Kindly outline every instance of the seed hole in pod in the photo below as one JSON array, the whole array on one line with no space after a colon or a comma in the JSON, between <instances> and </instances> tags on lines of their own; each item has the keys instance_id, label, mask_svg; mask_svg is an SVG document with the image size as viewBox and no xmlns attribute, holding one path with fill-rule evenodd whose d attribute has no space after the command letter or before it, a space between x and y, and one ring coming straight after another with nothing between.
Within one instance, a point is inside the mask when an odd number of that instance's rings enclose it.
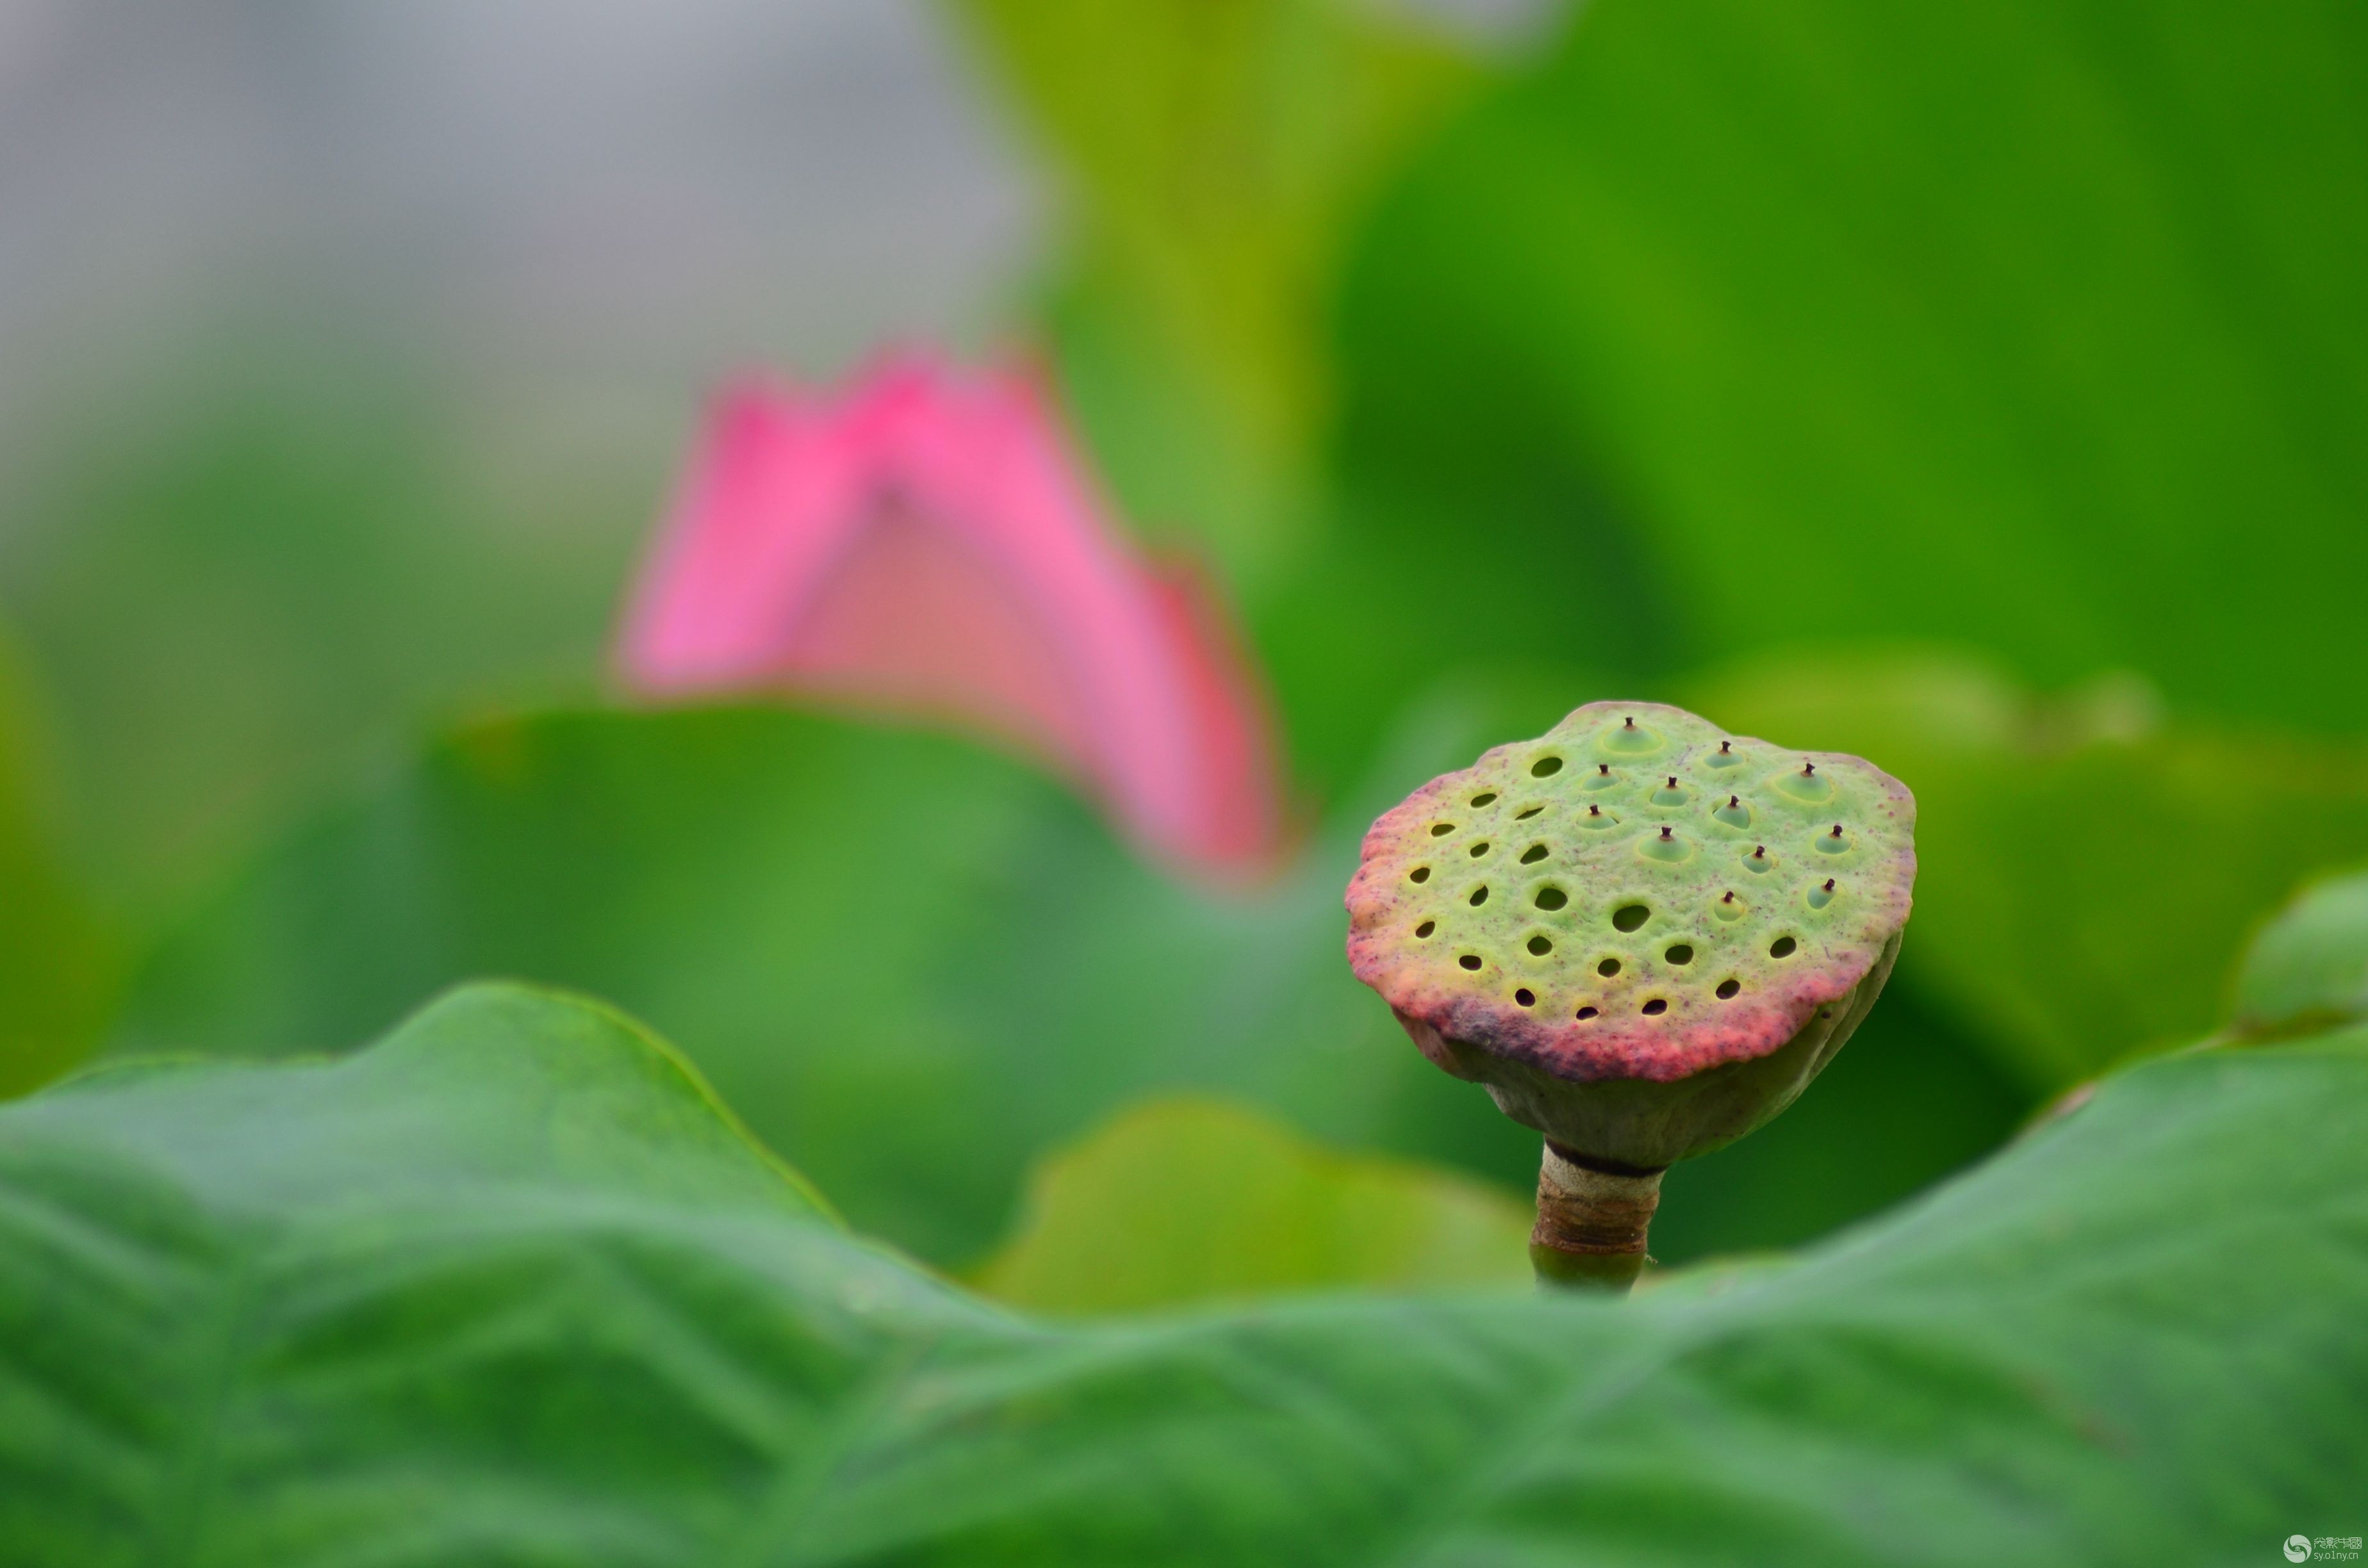
<instances>
[{"instance_id":1,"label":"seed hole in pod","mask_svg":"<svg viewBox=\"0 0 2368 1568\"><path fill-rule=\"evenodd\" d=\"M1474 891L1468 901L1474 906L1483 905L1486 901L1488 896L1488 888L1484 884Z\"/></svg>"},{"instance_id":2,"label":"seed hole in pod","mask_svg":"<svg viewBox=\"0 0 2368 1568\"><path fill-rule=\"evenodd\" d=\"M1521 821L1526 820L1538 814L1543 810L1543 806L1532 806L1518 812L1515 821Z\"/></svg>"},{"instance_id":3,"label":"seed hole in pod","mask_svg":"<svg viewBox=\"0 0 2368 1568\"><path fill-rule=\"evenodd\" d=\"M1602 812L1600 806L1590 805L1586 815L1577 819L1578 826L1589 831L1601 831L1617 825L1617 818Z\"/></svg>"},{"instance_id":4,"label":"seed hole in pod","mask_svg":"<svg viewBox=\"0 0 2368 1568\"><path fill-rule=\"evenodd\" d=\"M1435 837L1444 837L1454 831L1454 824L1450 823L1439 823L1432 825L1430 829L1431 835Z\"/></svg>"},{"instance_id":5,"label":"seed hole in pod","mask_svg":"<svg viewBox=\"0 0 2368 1568\"><path fill-rule=\"evenodd\" d=\"M1547 886L1539 889L1532 899L1535 906L1543 910L1553 911L1562 909L1567 903L1566 894L1558 888Z\"/></svg>"},{"instance_id":6,"label":"seed hole in pod","mask_svg":"<svg viewBox=\"0 0 2368 1568\"><path fill-rule=\"evenodd\" d=\"M1426 919L1416 927L1414 934L1417 939L1429 937L1436 930L1436 920Z\"/></svg>"},{"instance_id":7,"label":"seed hole in pod","mask_svg":"<svg viewBox=\"0 0 2368 1568\"><path fill-rule=\"evenodd\" d=\"M1833 879L1829 879L1820 886L1810 890L1805 898L1806 904L1813 910L1823 909L1832 901L1836 889L1836 883Z\"/></svg>"},{"instance_id":8,"label":"seed hole in pod","mask_svg":"<svg viewBox=\"0 0 2368 1568\"><path fill-rule=\"evenodd\" d=\"M1730 794L1725 802L1714 810L1713 814L1718 821L1738 828L1748 826L1752 820L1752 813L1749 806L1741 802L1738 796Z\"/></svg>"},{"instance_id":9,"label":"seed hole in pod","mask_svg":"<svg viewBox=\"0 0 2368 1568\"><path fill-rule=\"evenodd\" d=\"M1525 865L1533 864L1545 858L1550 851L1544 844L1537 844L1531 846L1520 858L1520 863Z\"/></svg>"},{"instance_id":10,"label":"seed hole in pod","mask_svg":"<svg viewBox=\"0 0 2368 1568\"><path fill-rule=\"evenodd\" d=\"M1640 1009L1645 1016L1660 1016L1668 1011L1668 1005L1665 999L1656 998L1646 1001Z\"/></svg>"},{"instance_id":11,"label":"seed hole in pod","mask_svg":"<svg viewBox=\"0 0 2368 1568\"><path fill-rule=\"evenodd\" d=\"M1427 881L1430 875L1430 869L1426 866L1415 868L1409 874L1409 880L1419 884Z\"/></svg>"},{"instance_id":12,"label":"seed hole in pod","mask_svg":"<svg viewBox=\"0 0 2368 1568\"><path fill-rule=\"evenodd\" d=\"M1789 936L1779 937L1770 946L1769 950L1770 958L1781 959L1788 957L1796 950L1797 944L1794 938Z\"/></svg>"},{"instance_id":13,"label":"seed hole in pod","mask_svg":"<svg viewBox=\"0 0 2368 1568\"><path fill-rule=\"evenodd\" d=\"M1715 989L1715 995L1722 1000L1731 999L1738 994L1741 988L1738 980L1730 978L1721 983Z\"/></svg>"},{"instance_id":14,"label":"seed hole in pod","mask_svg":"<svg viewBox=\"0 0 2368 1568\"><path fill-rule=\"evenodd\" d=\"M1591 1019L1599 1016L1599 1009L1592 1006L1583 1006L1577 1009L1575 1016L1578 1019L1583 1021Z\"/></svg>"},{"instance_id":15,"label":"seed hole in pod","mask_svg":"<svg viewBox=\"0 0 2368 1568\"><path fill-rule=\"evenodd\" d=\"M1531 1006L1535 1004L1535 994L1528 988L1518 988L1514 994L1514 998L1519 1006L1525 1008Z\"/></svg>"},{"instance_id":16,"label":"seed hole in pod","mask_svg":"<svg viewBox=\"0 0 2368 1568\"><path fill-rule=\"evenodd\" d=\"M1666 776L1665 784L1655 790L1650 798L1651 803L1656 806L1676 806L1684 804L1687 797L1675 776Z\"/></svg>"},{"instance_id":17,"label":"seed hole in pod","mask_svg":"<svg viewBox=\"0 0 2368 1568\"><path fill-rule=\"evenodd\" d=\"M1475 954L1467 953L1459 957L1458 963L1467 971L1478 971L1482 966L1482 960Z\"/></svg>"},{"instance_id":18,"label":"seed hole in pod","mask_svg":"<svg viewBox=\"0 0 2368 1568\"><path fill-rule=\"evenodd\" d=\"M1489 850L1491 846L1487 841L1483 841L1473 845L1468 853L1475 858L1485 856Z\"/></svg>"},{"instance_id":19,"label":"seed hole in pod","mask_svg":"<svg viewBox=\"0 0 2368 1568\"><path fill-rule=\"evenodd\" d=\"M1608 977L1616 975L1622 968L1621 960L1616 958L1605 958L1597 966L1599 974Z\"/></svg>"},{"instance_id":20,"label":"seed hole in pod","mask_svg":"<svg viewBox=\"0 0 2368 1568\"><path fill-rule=\"evenodd\" d=\"M1691 963L1694 957L1694 950L1690 944L1679 943L1671 946L1665 952L1665 960L1672 965L1683 966Z\"/></svg>"},{"instance_id":21,"label":"seed hole in pod","mask_svg":"<svg viewBox=\"0 0 2368 1568\"><path fill-rule=\"evenodd\" d=\"M1713 912L1720 920L1731 922L1741 918L1746 912L1745 906L1735 896L1732 891L1727 891L1713 907Z\"/></svg>"},{"instance_id":22,"label":"seed hole in pod","mask_svg":"<svg viewBox=\"0 0 2368 1568\"><path fill-rule=\"evenodd\" d=\"M1772 869L1775 861L1766 854L1765 846L1759 846L1748 856L1744 857L1743 863L1747 871L1756 874L1762 874Z\"/></svg>"},{"instance_id":23,"label":"seed hole in pod","mask_svg":"<svg viewBox=\"0 0 2368 1568\"><path fill-rule=\"evenodd\" d=\"M1733 753L1731 741L1721 741L1718 751L1704 759L1707 766L1715 768L1723 769L1741 765L1743 759Z\"/></svg>"},{"instance_id":24,"label":"seed hole in pod","mask_svg":"<svg viewBox=\"0 0 2368 1568\"><path fill-rule=\"evenodd\" d=\"M1622 932L1633 932L1640 928L1650 916L1650 910L1645 904L1633 903L1619 908L1613 914L1612 922L1616 929Z\"/></svg>"},{"instance_id":25,"label":"seed hole in pod","mask_svg":"<svg viewBox=\"0 0 2368 1568\"><path fill-rule=\"evenodd\" d=\"M1472 798L1470 804L1474 808L1484 808L1497 800L1497 795L1492 791L1486 791Z\"/></svg>"},{"instance_id":26,"label":"seed hole in pod","mask_svg":"<svg viewBox=\"0 0 2368 1568\"><path fill-rule=\"evenodd\" d=\"M1599 764L1598 770L1595 774L1587 777L1585 788L1590 790L1601 790L1617 787L1622 780L1612 773L1609 764Z\"/></svg>"},{"instance_id":27,"label":"seed hole in pod","mask_svg":"<svg viewBox=\"0 0 2368 1568\"><path fill-rule=\"evenodd\" d=\"M1544 935L1534 935L1526 943L1528 952L1535 956L1544 956L1553 950L1553 942Z\"/></svg>"},{"instance_id":28,"label":"seed hole in pod","mask_svg":"<svg viewBox=\"0 0 2368 1568\"><path fill-rule=\"evenodd\" d=\"M1817 837L1816 846L1819 851L1830 854L1841 854L1850 847L1842 824L1835 824L1827 834Z\"/></svg>"},{"instance_id":29,"label":"seed hole in pod","mask_svg":"<svg viewBox=\"0 0 2368 1568\"><path fill-rule=\"evenodd\" d=\"M1559 756L1547 756L1539 758L1532 766L1531 771L1532 776L1541 778L1550 777L1559 772L1563 766L1563 760Z\"/></svg>"}]
</instances>

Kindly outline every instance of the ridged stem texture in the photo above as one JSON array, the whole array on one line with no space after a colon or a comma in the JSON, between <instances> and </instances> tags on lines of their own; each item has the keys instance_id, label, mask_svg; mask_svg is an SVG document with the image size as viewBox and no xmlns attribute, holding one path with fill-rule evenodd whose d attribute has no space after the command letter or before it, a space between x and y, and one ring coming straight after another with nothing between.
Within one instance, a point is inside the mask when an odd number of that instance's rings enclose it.
<instances>
[{"instance_id":1,"label":"ridged stem texture","mask_svg":"<svg viewBox=\"0 0 2368 1568\"><path fill-rule=\"evenodd\" d=\"M1647 1230L1658 1204L1662 1172L1606 1169L1599 1163L1584 1161L1547 1141L1543 1150L1537 1195L1537 1217L1531 1242L1531 1255L1539 1282L1544 1286L1600 1289L1623 1293L1633 1286L1647 1258Z\"/></svg>"}]
</instances>

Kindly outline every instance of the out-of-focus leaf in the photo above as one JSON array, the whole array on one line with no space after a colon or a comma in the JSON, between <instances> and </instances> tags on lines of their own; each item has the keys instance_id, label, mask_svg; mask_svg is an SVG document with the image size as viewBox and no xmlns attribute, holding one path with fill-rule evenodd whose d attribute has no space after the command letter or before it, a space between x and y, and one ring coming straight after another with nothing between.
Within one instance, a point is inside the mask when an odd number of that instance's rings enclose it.
<instances>
[{"instance_id":1,"label":"out-of-focus leaf","mask_svg":"<svg viewBox=\"0 0 2368 1568\"><path fill-rule=\"evenodd\" d=\"M1087 0L953 0L952 7L1052 152L1067 188L1076 254L1050 309L1064 381L1126 511L1156 532L1180 528L1214 547L1235 574L1256 584L1291 551L1306 463L1331 403L1323 320L1338 250L1355 214L1406 146L1470 91L1479 74L1446 40L1375 8L1329 0L1156 0L1114 8Z\"/></svg>"},{"instance_id":2,"label":"out-of-focus leaf","mask_svg":"<svg viewBox=\"0 0 2368 1568\"><path fill-rule=\"evenodd\" d=\"M1977 643L2050 688L2114 666L2146 671L2179 710L2343 731L2368 722L2368 683L2336 678L2354 660L2361 584L2368 578L2368 362L2348 349L2368 334L2356 258L2368 249L2367 12L2323 0L2274 9L2022 3L1971 7L1601 0L1582 11L1556 61L1494 96L1427 146L1360 244L1343 296L1344 456L1355 493L1430 496L1429 543L1450 607L1459 580L1486 583L1486 603L1444 619L1378 614L1371 637L1512 653L1631 638L1640 670L1804 639L1915 636ZM1523 483L1565 494L1563 528L1510 534L1481 496ZM1638 631L1636 596L1657 584L1667 617ZM1643 562L1641 584L1604 564Z\"/></svg>"},{"instance_id":3,"label":"out-of-focus leaf","mask_svg":"<svg viewBox=\"0 0 2368 1568\"><path fill-rule=\"evenodd\" d=\"M152 964L120 1043L129 1049L279 1052L352 1046L385 1028L419 996L473 975L509 974L609 994L678 1039L762 1135L842 1199L857 1221L938 1260L973 1257L1000 1233L1029 1158L1131 1100L1165 1086L1235 1093L1278 1108L1319 1136L1519 1171L1528 1138L1417 1056L1343 961L1340 846L1300 864L1271 888L1236 897L1182 886L1127 852L1060 786L962 740L754 708L640 715L575 711L485 722L461 730L373 795L267 858Z\"/></svg>"},{"instance_id":4,"label":"out-of-focus leaf","mask_svg":"<svg viewBox=\"0 0 2368 1568\"><path fill-rule=\"evenodd\" d=\"M119 1049L279 1053L347 1048L384 1028L419 996L472 975L509 974L609 994L676 1038L766 1140L819 1179L859 1223L939 1262L975 1260L1004 1233L1029 1160L1144 1095L1169 1088L1219 1093L1266 1108L1317 1138L1458 1166L1523 1194L1534 1184L1538 1141L1422 1060L1346 965L1341 896L1365 824L1414 786L1510 735L1536 733L1589 692L1487 685L1446 687L1408 712L1358 798L1273 886L1236 897L1182 887L1135 860L1056 786L964 743L772 710L548 714L474 724L256 864L165 944L137 990ZM1661 1256L1793 1241L1855 1216L1951 1169L2010 1127L2021 1099L1957 1039L1885 1005L1834 1069L1811 1136L1712 1157L1683 1173L1692 1198L1664 1219Z\"/></svg>"},{"instance_id":5,"label":"out-of-focus leaf","mask_svg":"<svg viewBox=\"0 0 2368 1568\"><path fill-rule=\"evenodd\" d=\"M381 347L330 329L302 350L272 339L289 329L277 318L161 371L140 392L44 433L40 458L0 490L0 611L14 620L52 697L80 858L108 893L137 912L169 907L427 710L517 691L586 687L598 669L617 593L675 433L530 455L518 426L476 423L463 397L433 398L416 369ZM540 459L548 467L522 483L518 470Z\"/></svg>"},{"instance_id":6,"label":"out-of-focus leaf","mask_svg":"<svg viewBox=\"0 0 2368 1568\"><path fill-rule=\"evenodd\" d=\"M2090 1102L1928 1199L1794 1262L1617 1301L1525 1291L1440 1298L1349 1295L1158 1322L1055 1328L1013 1320L841 1231L723 1119L677 1059L605 1008L504 987L452 996L372 1051L333 1062L161 1065L99 1073L0 1111L0 1539L25 1561L103 1564L169 1552L199 1563L559 1562L593 1566L775 1561L1096 1563L1667 1562L1672 1541L1707 1541L1739 1562L1848 1564L2239 1561L2357 1505L2368 1381L2368 1032L2152 1062L2105 1082Z\"/></svg>"},{"instance_id":7,"label":"out-of-focus leaf","mask_svg":"<svg viewBox=\"0 0 2368 1568\"><path fill-rule=\"evenodd\" d=\"M1531 1210L1506 1189L1406 1162L1339 1153L1315 1146L1269 1118L1221 1100L1168 1098L1131 1108L1042 1164L1031 1177L1019 1230L973 1278L984 1293L1017 1306L1060 1314L1120 1311L1302 1290L1360 1286L1391 1289L1527 1283Z\"/></svg>"},{"instance_id":8,"label":"out-of-focus leaf","mask_svg":"<svg viewBox=\"0 0 2368 1568\"><path fill-rule=\"evenodd\" d=\"M2306 1033L2368 1015L2368 871L2328 878L2305 891L2271 921L2252 945L2237 977L2234 1026L2248 1035Z\"/></svg>"},{"instance_id":9,"label":"out-of-focus leaf","mask_svg":"<svg viewBox=\"0 0 2368 1568\"><path fill-rule=\"evenodd\" d=\"M2231 952L2307 873L2368 854L2368 747L2199 722L2160 723L2142 687L2112 680L2044 702L1965 656L1892 647L1755 662L1697 684L1684 700L1737 732L1865 755L1907 782L1918 796L1917 906L1896 982L1930 995L2039 1091L2067 1085L2129 1051L2203 1034L2220 1017Z\"/></svg>"},{"instance_id":10,"label":"out-of-focus leaf","mask_svg":"<svg viewBox=\"0 0 2368 1568\"><path fill-rule=\"evenodd\" d=\"M46 767L38 756L28 693L6 642L0 640L0 1096L18 1093L55 1075L90 1049L114 1000L120 963L114 936L71 873L62 855L62 834Z\"/></svg>"}]
</instances>

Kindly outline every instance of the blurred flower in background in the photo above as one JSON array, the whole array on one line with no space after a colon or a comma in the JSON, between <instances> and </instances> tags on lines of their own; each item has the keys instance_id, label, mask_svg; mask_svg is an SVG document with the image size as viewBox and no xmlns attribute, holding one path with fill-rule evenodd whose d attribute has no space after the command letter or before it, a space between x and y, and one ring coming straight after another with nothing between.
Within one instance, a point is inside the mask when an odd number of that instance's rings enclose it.
<instances>
[{"instance_id":1,"label":"blurred flower in background","mask_svg":"<svg viewBox=\"0 0 2368 1568\"><path fill-rule=\"evenodd\" d=\"M1153 572L1132 551L1028 380L1019 375L965 376L925 357L886 362L837 395L746 385L725 393L640 587L619 651L620 673L643 692L678 697L770 691L956 721L1053 762L1101 801L1147 846L1204 870L1254 870L1276 853L1281 816L1269 723L1229 621L1189 567Z\"/></svg>"}]
</instances>

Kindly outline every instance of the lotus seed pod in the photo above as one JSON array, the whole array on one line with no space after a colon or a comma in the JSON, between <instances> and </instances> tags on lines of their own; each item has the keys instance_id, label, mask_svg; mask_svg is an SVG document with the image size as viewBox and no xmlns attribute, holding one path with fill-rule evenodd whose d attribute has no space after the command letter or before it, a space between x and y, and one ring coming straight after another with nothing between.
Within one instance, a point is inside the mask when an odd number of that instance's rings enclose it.
<instances>
[{"instance_id":1,"label":"lotus seed pod","mask_svg":"<svg viewBox=\"0 0 2368 1568\"><path fill-rule=\"evenodd\" d=\"M1543 1271L1633 1279L1664 1168L1740 1138L1784 1108L1833 1056L1873 1004L1894 961L1912 901L1914 798L1902 783L1855 756L1793 751L1731 734L1680 709L1651 703L1591 703L1540 738L1492 749L1471 767L1431 780L1372 825L1348 892L1349 960L1357 977L1380 994L1426 1057L1452 1074L1484 1085L1502 1111L1547 1137L1535 1254Z\"/></svg>"}]
</instances>

